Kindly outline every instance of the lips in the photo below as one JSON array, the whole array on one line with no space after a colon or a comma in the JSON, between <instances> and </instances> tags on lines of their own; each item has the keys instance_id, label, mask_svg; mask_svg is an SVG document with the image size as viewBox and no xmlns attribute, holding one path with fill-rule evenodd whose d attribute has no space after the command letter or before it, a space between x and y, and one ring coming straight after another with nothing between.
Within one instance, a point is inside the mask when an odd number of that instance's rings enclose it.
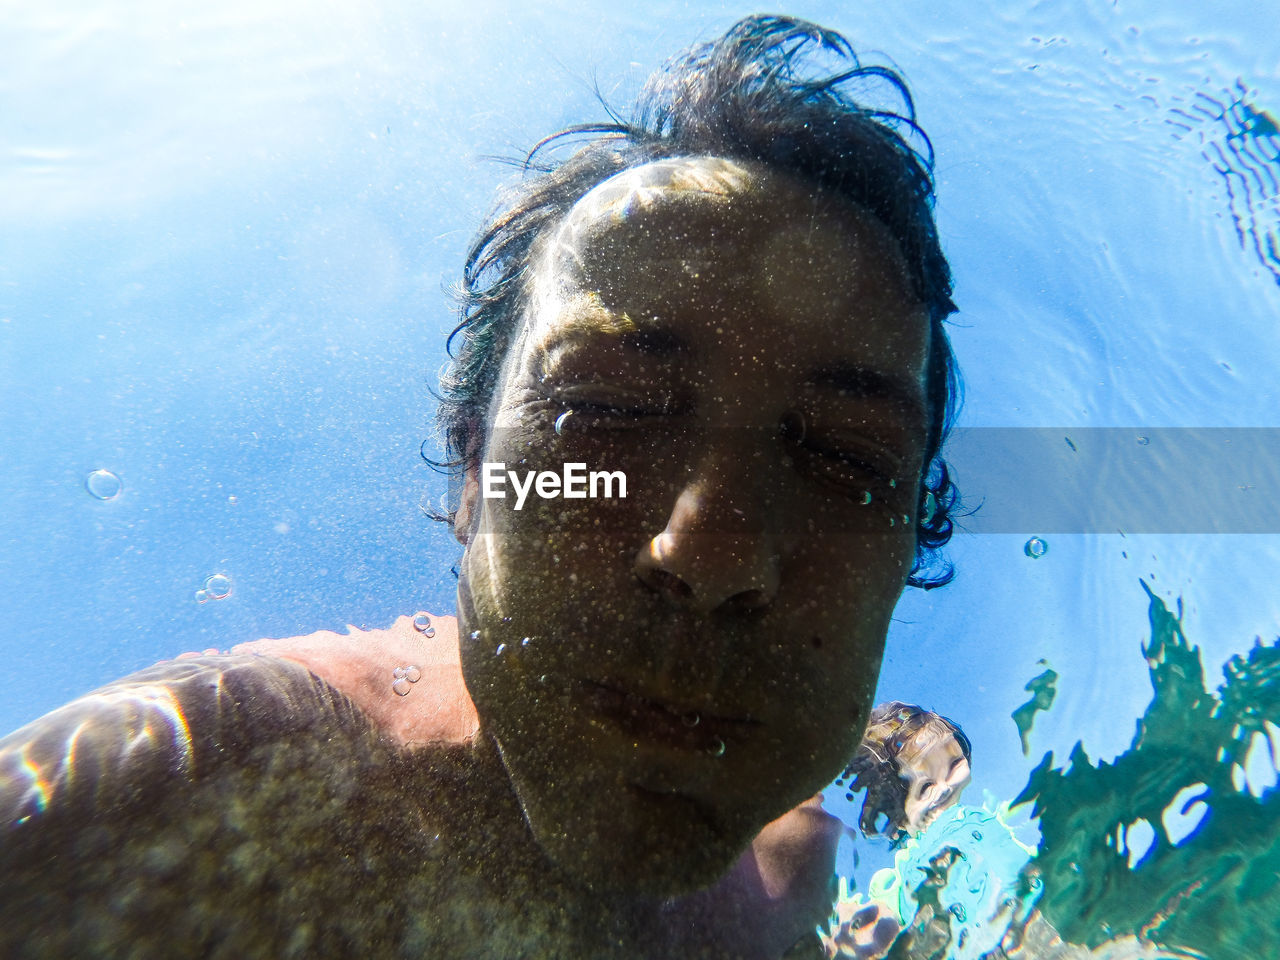
<instances>
[{"instance_id":1,"label":"lips","mask_svg":"<svg viewBox=\"0 0 1280 960\"><path fill-rule=\"evenodd\" d=\"M760 722L747 718L728 718L690 709L629 692L614 684L589 682L582 683L584 699L590 713L635 739L664 744L681 750L705 752L714 755L723 752L733 740L738 739Z\"/></svg>"}]
</instances>

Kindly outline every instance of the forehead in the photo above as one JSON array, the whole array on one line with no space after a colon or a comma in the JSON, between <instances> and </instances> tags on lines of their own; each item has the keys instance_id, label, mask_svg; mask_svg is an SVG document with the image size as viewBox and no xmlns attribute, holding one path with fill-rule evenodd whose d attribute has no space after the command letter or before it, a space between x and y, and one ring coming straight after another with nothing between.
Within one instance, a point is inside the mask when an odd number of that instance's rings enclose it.
<instances>
[{"instance_id":1,"label":"forehead","mask_svg":"<svg viewBox=\"0 0 1280 960\"><path fill-rule=\"evenodd\" d=\"M956 757L964 756L958 741L949 729L936 720L926 724L914 733L903 747L899 755L903 764L920 765L928 763L949 765Z\"/></svg>"},{"instance_id":2,"label":"forehead","mask_svg":"<svg viewBox=\"0 0 1280 960\"><path fill-rule=\"evenodd\" d=\"M710 320L748 305L782 319L800 316L900 316L918 306L908 293L905 265L888 230L863 209L837 195L755 164L714 157L686 157L658 160L620 173L589 191L536 249L531 286L531 333L536 343L567 323L593 330L618 320L618 306L633 320L665 315L674 300L700 308Z\"/></svg>"}]
</instances>

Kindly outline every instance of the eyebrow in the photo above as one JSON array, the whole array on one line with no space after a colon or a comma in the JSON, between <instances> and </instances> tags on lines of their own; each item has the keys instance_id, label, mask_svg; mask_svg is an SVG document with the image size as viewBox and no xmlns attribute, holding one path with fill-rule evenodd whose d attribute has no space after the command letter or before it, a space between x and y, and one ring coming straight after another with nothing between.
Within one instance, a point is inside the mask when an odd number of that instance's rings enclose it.
<instances>
[{"instance_id":1,"label":"eyebrow","mask_svg":"<svg viewBox=\"0 0 1280 960\"><path fill-rule=\"evenodd\" d=\"M919 389L904 379L883 373L870 368L851 365L845 366L822 368L816 371L807 379L814 386L834 389L859 399L881 399L893 401L906 408L921 424L928 425L929 419Z\"/></svg>"},{"instance_id":2,"label":"eyebrow","mask_svg":"<svg viewBox=\"0 0 1280 960\"><path fill-rule=\"evenodd\" d=\"M562 350L571 349L582 344L584 338L604 334L612 337L618 345L644 355L665 358L691 353L692 349L687 340L674 329L653 321L637 322L624 314L620 316L609 312L592 310L580 313L570 318L549 338L539 346L544 364Z\"/></svg>"}]
</instances>

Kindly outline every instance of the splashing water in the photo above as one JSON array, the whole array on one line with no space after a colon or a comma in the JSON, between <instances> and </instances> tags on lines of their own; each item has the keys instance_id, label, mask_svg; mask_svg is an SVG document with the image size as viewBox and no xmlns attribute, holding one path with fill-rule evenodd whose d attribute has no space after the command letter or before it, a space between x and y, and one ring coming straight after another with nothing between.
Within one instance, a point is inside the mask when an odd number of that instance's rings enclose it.
<instances>
[{"instance_id":1,"label":"splashing water","mask_svg":"<svg viewBox=\"0 0 1280 960\"><path fill-rule=\"evenodd\" d=\"M1063 768L1054 768L1053 753L1046 754L1013 804L985 804L980 810L960 805L898 851L894 867L875 874L865 897L842 889L829 935L865 904L874 902L895 915L904 928L886 955L891 960L1016 960L1020 958L1222 958L1264 955L1280 938L1280 771L1280 643L1256 643L1246 655L1233 655L1223 667L1224 681L1213 694L1205 690L1200 652L1183 635L1180 602L1176 615L1142 582L1149 599L1150 641L1143 645L1154 693L1129 749L1112 761L1093 764L1078 742ZM1045 700L1056 679L1048 669L1026 685L1033 695L1026 708ZM1037 849L1018 841L1019 818L1030 813L1042 835Z\"/></svg>"}]
</instances>

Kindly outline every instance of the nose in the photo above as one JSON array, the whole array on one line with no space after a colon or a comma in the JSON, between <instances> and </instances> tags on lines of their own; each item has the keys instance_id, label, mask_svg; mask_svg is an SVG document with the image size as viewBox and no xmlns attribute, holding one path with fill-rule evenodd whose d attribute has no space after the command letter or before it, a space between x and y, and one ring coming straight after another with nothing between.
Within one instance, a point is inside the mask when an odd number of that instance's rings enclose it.
<instances>
[{"instance_id":1,"label":"nose","mask_svg":"<svg viewBox=\"0 0 1280 960\"><path fill-rule=\"evenodd\" d=\"M634 566L639 579L669 602L703 613L721 609L745 612L766 608L777 595L780 577L777 538L771 532L767 506L746 471L728 466L723 460L718 464L704 464L680 491L663 529L639 550Z\"/></svg>"},{"instance_id":2,"label":"nose","mask_svg":"<svg viewBox=\"0 0 1280 960\"><path fill-rule=\"evenodd\" d=\"M938 784L926 792L925 798L926 804L929 809L934 809L944 806L951 797L953 792L950 786L946 785Z\"/></svg>"}]
</instances>

